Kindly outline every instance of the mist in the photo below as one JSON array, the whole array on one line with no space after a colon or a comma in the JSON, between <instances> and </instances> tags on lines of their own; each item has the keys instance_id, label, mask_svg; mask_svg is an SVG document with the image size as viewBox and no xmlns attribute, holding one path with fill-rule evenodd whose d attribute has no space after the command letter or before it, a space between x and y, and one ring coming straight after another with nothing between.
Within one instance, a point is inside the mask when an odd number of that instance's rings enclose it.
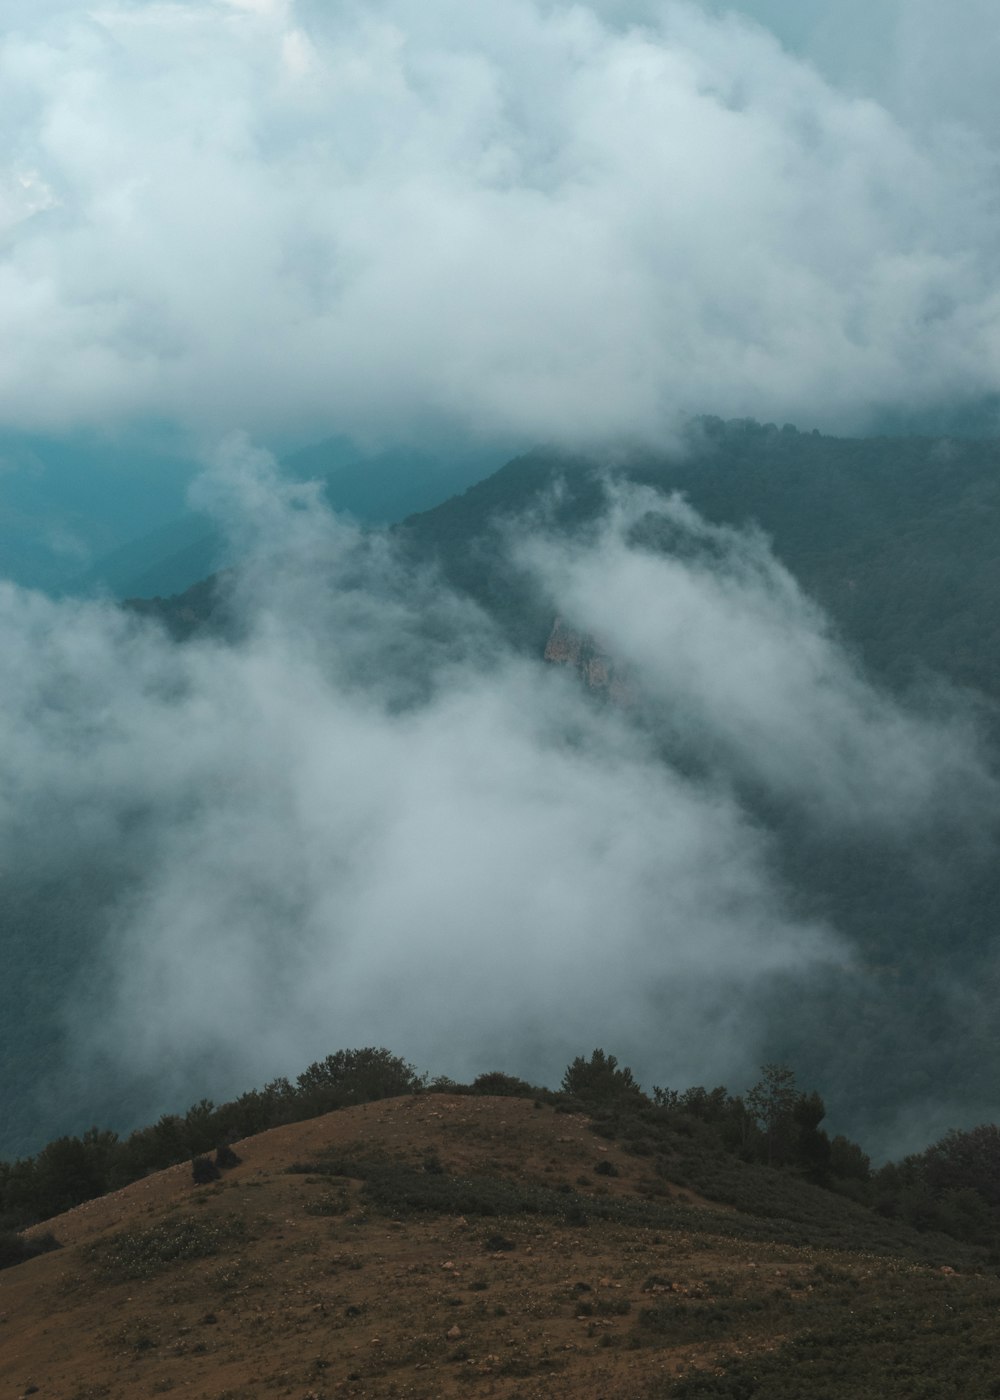
<instances>
[{"instance_id":1,"label":"mist","mask_svg":"<svg viewBox=\"0 0 1000 1400\"><path fill-rule=\"evenodd\" d=\"M317 488L284 480L268 455L238 436L221 445L197 495L225 523L246 563L226 580L227 628L178 645L155 625L111 607L0 588L0 628L8 678L3 716L0 827L8 875L32 868L39 883L86 865L94 914L84 955L62 972L58 1068L27 1073L40 1115L71 1098L90 1123L103 1106L148 1117L204 1094L230 1095L349 1044L383 1043L435 1072L464 1077L495 1068L556 1084L568 1059L601 1043L627 1058L646 1083L749 1082L773 1037L774 1003L855 976L857 951L841 931L809 909L781 873L776 840L747 799L748 785L773 789L821 838L831 827L906 843L958 825L973 831L997 802L974 725L960 714L918 714L871 685L759 536L709 527L683 503L644 491L618 491L602 524L573 547L528 518L510 543L558 614L617 647L630 697L618 704L588 692L574 672L513 651L484 612L399 555L391 534L359 531L325 509Z\"/></svg>"},{"instance_id":2,"label":"mist","mask_svg":"<svg viewBox=\"0 0 1000 1400\"><path fill-rule=\"evenodd\" d=\"M584 542L512 538L512 547L531 567L563 619L603 640L638 692L659 738L734 780L760 788L800 820L831 832L859 832L911 843L943 830L953 813L970 839L996 809L1000 790L984 761L972 714L955 695L930 719L870 685L823 613L776 558L762 532L708 524L679 495L665 499L652 490L618 486L603 525Z\"/></svg>"}]
</instances>

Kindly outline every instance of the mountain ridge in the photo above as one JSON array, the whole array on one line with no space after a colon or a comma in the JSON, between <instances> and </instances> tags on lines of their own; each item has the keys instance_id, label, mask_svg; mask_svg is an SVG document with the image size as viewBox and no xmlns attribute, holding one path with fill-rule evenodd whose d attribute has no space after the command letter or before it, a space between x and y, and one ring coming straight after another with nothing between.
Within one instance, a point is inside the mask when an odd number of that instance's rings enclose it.
<instances>
[{"instance_id":1,"label":"mountain ridge","mask_svg":"<svg viewBox=\"0 0 1000 1400\"><path fill-rule=\"evenodd\" d=\"M606 501L605 481L622 479L681 494L711 523L763 529L781 560L810 595L828 611L850 644L891 684L911 684L933 669L948 675L953 682L1000 698L999 628L989 601L1000 592L1000 560L994 546L995 521L1000 515L1000 443L997 439L841 438L745 420L702 419L692 427L685 452L665 454L641 447L594 454L541 448L520 455L459 493L394 525L391 532L410 558L435 560L449 583L504 618L512 610L502 594L510 573L496 574L497 550L483 551L495 520L524 516L559 483L567 487L566 498L550 504L546 524L569 529L595 517ZM128 606L160 618L182 635L211 616L215 592L206 578L181 594L167 599L128 599ZM533 641L543 650L552 617L539 636L537 619Z\"/></svg>"}]
</instances>

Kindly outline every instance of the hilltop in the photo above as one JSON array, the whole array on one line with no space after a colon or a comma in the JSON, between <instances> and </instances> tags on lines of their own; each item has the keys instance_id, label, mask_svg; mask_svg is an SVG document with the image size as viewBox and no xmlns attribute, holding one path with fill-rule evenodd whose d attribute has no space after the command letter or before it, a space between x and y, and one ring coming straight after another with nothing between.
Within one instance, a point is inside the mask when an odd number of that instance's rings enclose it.
<instances>
[{"instance_id":1,"label":"hilltop","mask_svg":"<svg viewBox=\"0 0 1000 1400\"><path fill-rule=\"evenodd\" d=\"M181 1391L200 1400L329 1399L346 1396L666 1397L981 1395L995 1394L995 1321L1000 1285L956 1240L919 1236L788 1177L790 1217L749 1210L733 1208L665 1178L641 1147L603 1134L588 1115L536 1099L441 1093L404 1095L273 1129L234 1144L240 1161L210 1185L195 1186L189 1164L175 1166L68 1212L28 1233L54 1235L62 1247L0 1274L0 1383L5 1394L64 1400L119 1399ZM803 1211L803 1190L828 1204Z\"/></svg>"}]
</instances>

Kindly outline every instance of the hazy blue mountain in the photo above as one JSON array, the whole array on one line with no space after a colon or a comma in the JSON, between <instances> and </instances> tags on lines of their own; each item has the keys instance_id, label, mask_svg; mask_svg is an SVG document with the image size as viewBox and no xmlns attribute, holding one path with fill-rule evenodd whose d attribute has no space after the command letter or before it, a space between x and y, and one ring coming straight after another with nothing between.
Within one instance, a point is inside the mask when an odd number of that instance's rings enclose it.
<instances>
[{"instance_id":1,"label":"hazy blue mountain","mask_svg":"<svg viewBox=\"0 0 1000 1400\"><path fill-rule=\"evenodd\" d=\"M149 428L115 437L81 433L65 438L5 431L0 437L0 575L26 586L56 592L71 586L74 580L89 572L97 560L186 512L185 491L198 466L168 434Z\"/></svg>"},{"instance_id":2,"label":"hazy blue mountain","mask_svg":"<svg viewBox=\"0 0 1000 1400\"><path fill-rule=\"evenodd\" d=\"M509 454L497 446L447 442L435 449L390 449L368 452L345 437L335 437L293 453L281 465L294 479L322 481L329 507L368 525L388 524L435 505L494 470ZM224 564L228 558L226 543L215 522L200 513L190 511L112 549L73 575L43 570L32 575L10 553L10 574L20 581L73 593L109 592L118 597L167 597L180 593Z\"/></svg>"},{"instance_id":3,"label":"hazy blue mountain","mask_svg":"<svg viewBox=\"0 0 1000 1400\"><path fill-rule=\"evenodd\" d=\"M199 579L219 568L224 561L224 544L211 518L192 512L167 523L105 554L86 570L67 582L63 591L76 594L107 592L117 597L138 596L169 596L182 592Z\"/></svg>"}]
</instances>

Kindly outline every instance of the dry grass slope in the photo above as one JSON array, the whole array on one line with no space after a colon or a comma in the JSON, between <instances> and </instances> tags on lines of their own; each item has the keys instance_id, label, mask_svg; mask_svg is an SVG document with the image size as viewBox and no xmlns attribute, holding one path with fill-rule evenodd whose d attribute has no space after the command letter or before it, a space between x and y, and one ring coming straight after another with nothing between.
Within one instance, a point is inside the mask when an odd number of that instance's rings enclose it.
<instances>
[{"instance_id":1,"label":"dry grass slope","mask_svg":"<svg viewBox=\"0 0 1000 1400\"><path fill-rule=\"evenodd\" d=\"M64 1248L0 1273L0 1400L29 1395L45 1400L124 1400L176 1393L195 1400L331 1400L335 1397L572 1397L576 1400L651 1400L658 1396L750 1398L997 1395L994 1334L1000 1296L997 1278L863 1249L846 1250L792 1242L770 1223L651 1178L649 1161L594 1133L586 1118L517 1099L421 1095L373 1103L271 1131L237 1145L242 1162L210 1187L194 1187L189 1166L172 1168L47 1223Z\"/></svg>"}]
</instances>

